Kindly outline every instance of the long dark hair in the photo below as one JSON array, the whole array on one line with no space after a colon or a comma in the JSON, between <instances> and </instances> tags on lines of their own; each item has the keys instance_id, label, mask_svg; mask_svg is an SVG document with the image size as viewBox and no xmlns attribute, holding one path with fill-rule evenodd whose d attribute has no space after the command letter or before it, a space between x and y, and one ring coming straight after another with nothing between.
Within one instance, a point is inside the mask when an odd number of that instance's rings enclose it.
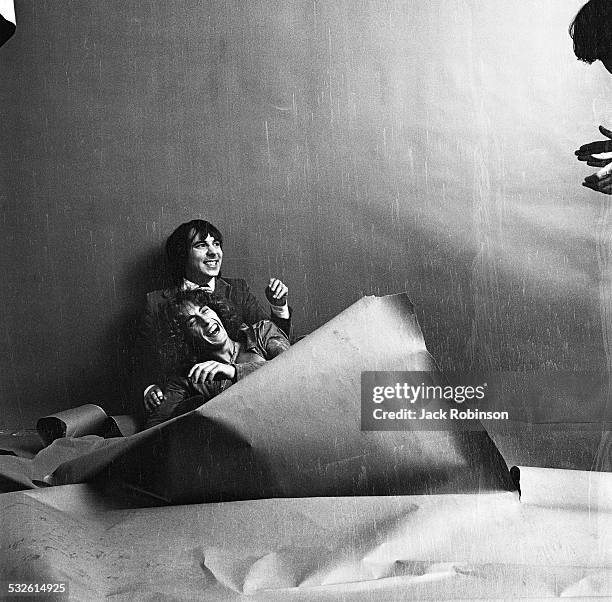
<instances>
[{"instance_id":1,"label":"long dark hair","mask_svg":"<svg viewBox=\"0 0 612 602\"><path fill-rule=\"evenodd\" d=\"M185 317L182 311L187 302L199 306L206 306L213 310L219 317L229 337L233 340L237 340L241 325L241 320L231 304L224 299L218 298L212 294L202 290L192 290L190 291L180 291L176 296L165 308L162 322L164 346L163 354L166 359L167 365L180 372L198 362L206 360L205 352L192 336L186 325Z\"/></svg>"}]
</instances>

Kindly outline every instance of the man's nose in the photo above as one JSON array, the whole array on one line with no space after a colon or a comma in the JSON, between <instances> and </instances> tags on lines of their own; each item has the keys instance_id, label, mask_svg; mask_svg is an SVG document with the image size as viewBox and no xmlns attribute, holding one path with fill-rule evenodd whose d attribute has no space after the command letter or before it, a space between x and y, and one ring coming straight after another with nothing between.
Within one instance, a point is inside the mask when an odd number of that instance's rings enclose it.
<instances>
[{"instance_id":1,"label":"man's nose","mask_svg":"<svg viewBox=\"0 0 612 602\"><path fill-rule=\"evenodd\" d=\"M205 326L209 324L210 320L210 318L208 314L206 309L202 309L198 310L198 316L200 320Z\"/></svg>"},{"instance_id":2,"label":"man's nose","mask_svg":"<svg viewBox=\"0 0 612 602\"><path fill-rule=\"evenodd\" d=\"M207 255L213 257L217 256L218 253L216 248L210 246L208 247L207 248Z\"/></svg>"}]
</instances>

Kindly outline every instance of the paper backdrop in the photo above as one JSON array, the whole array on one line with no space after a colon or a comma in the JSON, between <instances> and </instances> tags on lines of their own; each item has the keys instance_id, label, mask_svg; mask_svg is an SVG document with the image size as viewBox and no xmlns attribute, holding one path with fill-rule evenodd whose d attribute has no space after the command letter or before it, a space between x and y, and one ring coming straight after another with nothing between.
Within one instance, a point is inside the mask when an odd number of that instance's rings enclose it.
<instances>
[{"instance_id":1,"label":"paper backdrop","mask_svg":"<svg viewBox=\"0 0 612 602\"><path fill-rule=\"evenodd\" d=\"M574 160L573 149L598 137L595 126L612 122L611 78L599 67L576 62L566 30L581 0L527 0L502 4L488 0L374 1L267 0L182 2L19 0L19 31L0 51L2 130L0 149L0 323L4 345L0 355L0 394L3 427L33 426L39 416L87 402L103 406L108 413L126 413L138 400L129 389L134 323L145 293L164 283L160 247L175 225L195 217L209 218L226 235L224 274L245 277L260 297L270 275L288 283L297 333L311 332L364 295L407 291L416 305L428 347L444 368L608 369L611 300L609 200L579 186L589 169Z\"/></svg>"}]
</instances>

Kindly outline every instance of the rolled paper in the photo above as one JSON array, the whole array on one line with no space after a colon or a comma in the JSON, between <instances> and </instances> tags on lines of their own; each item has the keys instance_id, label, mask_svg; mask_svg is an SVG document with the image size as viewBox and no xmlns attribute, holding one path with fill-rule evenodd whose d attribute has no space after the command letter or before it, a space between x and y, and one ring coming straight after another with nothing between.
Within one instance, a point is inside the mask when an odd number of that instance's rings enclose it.
<instances>
[{"instance_id":1,"label":"rolled paper","mask_svg":"<svg viewBox=\"0 0 612 602\"><path fill-rule=\"evenodd\" d=\"M90 434L103 435L106 429L108 416L102 408L93 404L87 404L74 408L66 410L46 416L38 420L36 427L39 434L45 445L49 445L53 441L58 438L65 437L76 437Z\"/></svg>"}]
</instances>

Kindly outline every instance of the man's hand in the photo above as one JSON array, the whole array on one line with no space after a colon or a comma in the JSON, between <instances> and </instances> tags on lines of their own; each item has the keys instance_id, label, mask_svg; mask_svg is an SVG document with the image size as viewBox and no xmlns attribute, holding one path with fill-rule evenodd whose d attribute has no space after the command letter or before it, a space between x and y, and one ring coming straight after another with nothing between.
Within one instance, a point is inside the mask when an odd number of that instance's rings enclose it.
<instances>
[{"instance_id":1,"label":"man's hand","mask_svg":"<svg viewBox=\"0 0 612 602\"><path fill-rule=\"evenodd\" d=\"M610 163L595 173L585 178L583 185L584 186L598 192L610 195L612 194L612 163Z\"/></svg>"},{"instance_id":2,"label":"man's hand","mask_svg":"<svg viewBox=\"0 0 612 602\"><path fill-rule=\"evenodd\" d=\"M585 178L583 186L605 194L612 194L612 132L600 125L599 130L602 135L606 136L610 140L601 140L586 144L580 147L575 153L579 161L586 162L589 166L602 168L595 173Z\"/></svg>"},{"instance_id":3,"label":"man's hand","mask_svg":"<svg viewBox=\"0 0 612 602\"><path fill-rule=\"evenodd\" d=\"M159 386L153 384L147 391L144 397L144 404L146 412L151 412L161 405L165 399L165 395Z\"/></svg>"},{"instance_id":4,"label":"man's hand","mask_svg":"<svg viewBox=\"0 0 612 602\"><path fill-rule=\"evenodd\" d=\"M612 161L612 132L600 125L599 130L602 135L606 136L610 140L602 140L589 143L582 146L574 152L578 160L585 162L590 166L595 167L603 167Z\"/></svg>"},{"instance_id":5,"label":"man's hand","mask_svg":"<svg viewBox=\"0 0 612 602\"><path fill-rule=\"evenodd\" d=\"M199 383L203 385L214 380L219 380L226 379L233 380L236 374L236 370L234 366L216 361L210 360L201 363L195 364L189 372L188 376L192 381L195 384Z\"/></svg>"},{"instance_id":6,"label":"man's hand","mask_svg":"<svg viewBox=\"0 0 612 602\"><path fill-rule=\"evenodd\" d=\"M271 278L265 290L266 297L271 305L279 306L283 306L287 304L288 287L278 279L274 278Z\"/></svg>"}]
</instances>

